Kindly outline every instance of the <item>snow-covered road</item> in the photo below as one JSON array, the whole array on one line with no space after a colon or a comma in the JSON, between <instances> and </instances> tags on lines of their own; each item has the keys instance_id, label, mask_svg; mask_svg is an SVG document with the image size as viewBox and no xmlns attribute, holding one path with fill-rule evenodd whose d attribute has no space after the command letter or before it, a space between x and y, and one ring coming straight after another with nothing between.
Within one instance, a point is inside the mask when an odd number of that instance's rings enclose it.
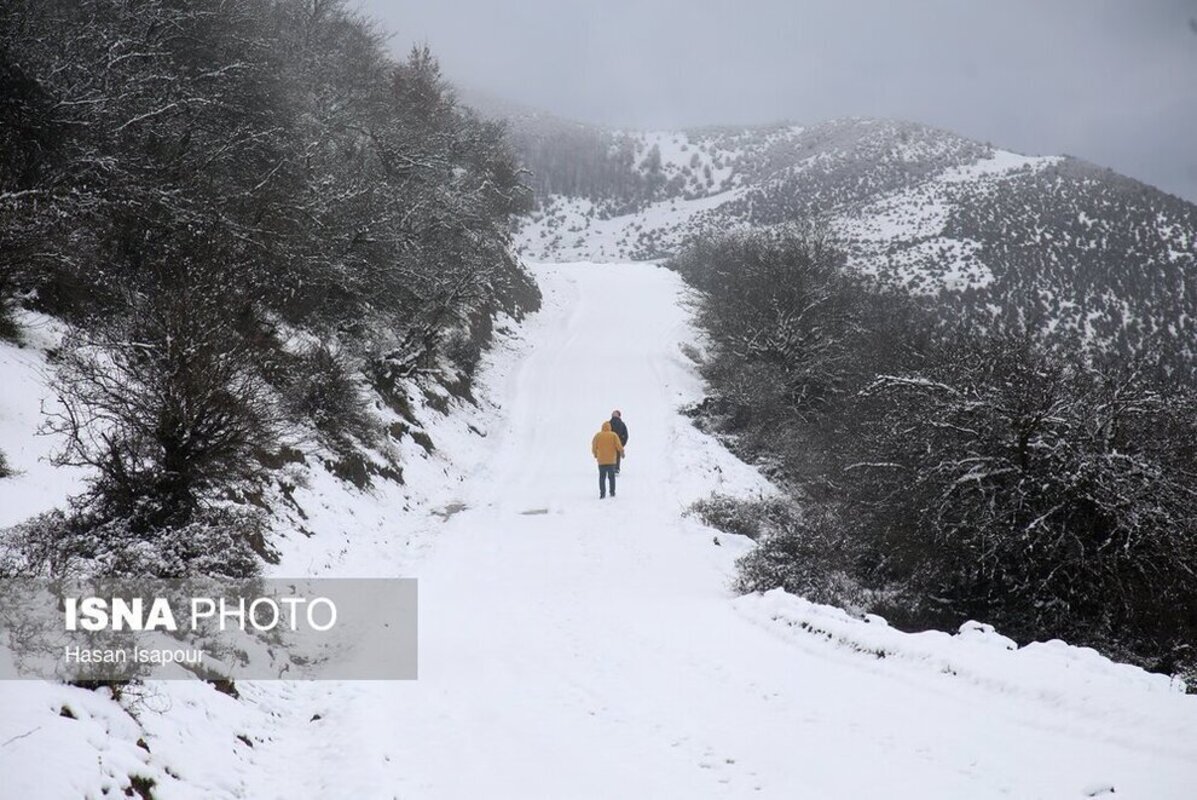
<instances>
[{"instance_id":1,"label":"snow-covered road","mask_svg":"<svg viewBox=\"0 0 1197 800\"><path fill-rule=\"evenodd\" d=\"M752 545L740 537L719 535L683 513L692 501L714 490L743 495L770 490L760 477L678 414L679 407L702 396L701 384L681 345L693 338L678 277L651 264L535 266L545 306L487 358L479 408L461 407L433 430L437 451L407 450L406 485L386 484L362 494L315 468L297 493L311 537L294 534L282 541L275 575L414 576L420 580L420 677L408 682L237 682L238 700L194 680L131 688L122 708L99 693L40 681L0 684L0 798L103 797L127 789L130 774L153 776L155 798L314 798L753 798L1072 799L1192 800L1197 797L1197 696L1180 695L1167 680L1058 642L1017 648L993 632L903 634L782 593L736 598L728 587L736 557ZM631 437L617 499L599 500L589 439L616 406L624 412ZM37 392L30 389L8 403L13 409L36 413ZM21 351L0 351L20 374Z\"/></svg>"},{"instance_id":2,"label":"snow-covered road","mask_svg":"<svg viewBox=\"0 0 1197 800\"><path fill-rule=\"evenodd\" d=\"M1197 703L1091 655L1067 648L1040 659L1056 682L1037 679L1035 661L991 646L996 667L951 676L936 659L940 649L950 661L957 638L934 644L931 659L876 659L774 622L770 597L736 602L727 587L734 557L749 544L714 534L681 514L690 501L712 490L746 492L764 489L758 478L677 414L679 406L702 390L679 345L691 337L676 275L649 265L545 265L535 270L546 295L545 309L526 325L527 353L491 389L502 409L487 437L488 457L451 500L466 507L438 526L436 545L409 571L420 579L420 679L402 684L318 684L298 689L306 732L283 733L255 752L250 797L527 798L531 797L1082 798L1115 787L1118 798L1197 798ZM599 500L588 440L615 406L630 424L629 453L616 500ZM884 628L899 652L907 637ZM322 719L306 723L314 707Z\"/></svg>"}]
</instances>

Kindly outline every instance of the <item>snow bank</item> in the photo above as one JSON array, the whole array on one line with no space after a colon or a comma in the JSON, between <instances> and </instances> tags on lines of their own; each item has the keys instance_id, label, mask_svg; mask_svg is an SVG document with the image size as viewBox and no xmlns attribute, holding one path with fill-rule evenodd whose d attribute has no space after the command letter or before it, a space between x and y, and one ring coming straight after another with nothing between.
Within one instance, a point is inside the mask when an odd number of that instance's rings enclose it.
<instances>
[{"instance_id":1,"label":"snow bank","mask_svg":"<svg viewBox=\"0 0 1197 800\"><path fill-rule=\"evenodd\" d=\"M902 664L927 675L940 675L998 692L1013 693L1042 702L1070 706L1080 712L1114 696L1132 694L1141 702L1141 695L1163 695L1166 703L1174 703L1187 689L1182 681L1108 659L1091 648L1076 647L1059 640L1032 643L1022 647L987 624L969 621L954 634L938 631L906 633L889 626L885 619L874 614L858 619L837 608L810 602L778 588L767 593L742 596L733 602L742 613L759 624L783 629L788 636L825 642L863 656Z\"/></svg>"}]
</instances>

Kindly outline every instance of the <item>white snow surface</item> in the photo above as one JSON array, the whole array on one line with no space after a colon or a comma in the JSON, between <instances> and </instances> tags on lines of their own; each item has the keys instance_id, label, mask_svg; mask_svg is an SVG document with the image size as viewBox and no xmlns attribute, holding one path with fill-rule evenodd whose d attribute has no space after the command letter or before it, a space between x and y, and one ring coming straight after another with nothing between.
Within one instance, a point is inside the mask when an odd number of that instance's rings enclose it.
<instances>
[{"instance_id":1,"label":"white snow surface","mask_svg":"<svg viewBox=\"0 0 1197 800\"><path fill-rule=\"evenodd\" d=\"M288 535L277 574L414 576L420 579L420 678L405 682L238 682L239 700L199 683L155 683L117 704L102 693L37 682L0 683L0 798L119 797L132 774L154 778L156 798L919 798L1125 798L1191 800L1197 793L1197 699L1169 680L1056 641L1019 648L987 626L972 622L957 633L902 634L875 616L865 620L779 592L737 598L729 588L734 560L754 545L741 537L718 534L684 513L690 502L714 490L745 496L773 491L757 473L689 424L678 408L702 396L702 384L680 346L694 340L676 275L648 263L535 265L546 305L489 356L479 406L462 405L429 427L438 449L426 458L407 451L406 484L357 493L317 470L295 497L308 512L307 535ZM599 501L589 439L616 406L622 410L631 434L617 498ZM9 350L0 350L3 374L27 375ZM0 394L0 419L10 419L14 394ZM12 454L18 445L9 426L0 447Z\"/></svg>"},{"instance_id":2,"label":"white snow surface","mask_svg":"<svg viewBox=\"0 0 1197 800\"><path fill-rule=\"evenodd\" d=\"M710 212L743 196L744 189L737 188L690 199L676 198L654 202L637 212L605 218L600 217L593 202L585 198L554 196L543 209L522 225L515 238L521 253L533 258L551 255L558 259L615 263L626 260L627 254L651 241L654 248L664 253L676 250L688 235L694 232Z\"/></svg>"},{"instance_id":3,"label":"white snow surface","mask_svg":"<svg viewBox=\"0 0 1197 800\"><path fill-rule=\"evenodd\" d=\"M993 274L981 258L981 245L976 241L947 233L947 224L959 192L993 193L1003 181L1023 173L1043 170L1061 162L1059 157L1028 156L995 149L990 157L964 166L950 168L930 179L905 189L885 194L862 206L832 218L829 225L849 253L849 265L865 273L883 273L891 280L912 291L934 294L941 289L981 288L992 282Z\"/></svg>"},{"instance_id":4,"label":"white snow surface","mask_svg":"<svg viewBox=\"0 0 1197 800\"><path fill-rule=\"evenodd\" d=\"M67 494L81 490L83 473L76 468L52 466L51 459L61 449L61 441L50 433L38 433L48 417L42 412L55 413L60 407L46 387L51 372L44 351L57 346L62 333L61 324L41 314L23 313L19 317L24 339L21 346L0 341L0 448L13 475L0 481L0 528L16 524L34 515L55 508Z\"/></svg>"}]
</instances>

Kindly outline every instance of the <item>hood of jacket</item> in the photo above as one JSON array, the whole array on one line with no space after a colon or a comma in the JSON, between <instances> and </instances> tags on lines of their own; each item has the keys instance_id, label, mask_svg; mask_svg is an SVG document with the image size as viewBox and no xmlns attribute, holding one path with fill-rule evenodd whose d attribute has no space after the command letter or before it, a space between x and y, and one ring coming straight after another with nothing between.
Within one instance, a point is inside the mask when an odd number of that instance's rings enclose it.
<instances>
[{"instance_id":1,"label":"hood of jacket","mask_svg":"<svg viewBox=\"0 0 1197 800\"><path fill-rule=\"evenodd\" d=\"M612 430L611 424L608 420L602 423L602 429L600 430L608 432Z\"/></svg>"}]
</instances>

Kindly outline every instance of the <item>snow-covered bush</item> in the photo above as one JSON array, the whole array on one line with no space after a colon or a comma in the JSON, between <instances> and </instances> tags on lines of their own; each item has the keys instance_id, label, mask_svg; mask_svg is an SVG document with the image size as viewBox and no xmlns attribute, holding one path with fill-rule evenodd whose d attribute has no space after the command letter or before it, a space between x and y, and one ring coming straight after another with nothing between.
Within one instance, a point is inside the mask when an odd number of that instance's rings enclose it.
<instances>
[{"instance_id":1,"label":"snow-covered bush","mask_svg":"<svg viewBox=\"0 0 1197 800\"><path fill-rule=\"evenodd\" d=\"M284 405L292 418L310 421L321 435L324 443L336 452L345 453L355 443L372 444L378 439L379 423L370 413L360 384L360 369L344 354L320 342L303 350L289 366L282 391Z\"/></svg>"},{"instance_id":2,"label":"snow-covered bush","mask_svg":"<svg viewBox=\"0 0 1197 800\"><path fill-rule=\"evenodd\" d=\"M63 544L67 527L65 515L60 509L39 515L7 529L0 529L0 578L67 576L75 574L70 567L72 561Z\"/></svg>"},{"instance_id":3,"label":"snow-covered bush","mask_svg":"<svg viewBox=\"0 0 1197 800\"><path fill-rule=\"evenodd\" d=\"M125 521L117 520L89 530L85 541L99 574L115 576L181 577L194 576L245 578L258 574L261 562L252 543L262 540L265 523L260 513L245 509L236 510L212 509L200 514L187 524L154 532L149 538L139 534Z\"/></svg>"},{"instance_id":4,"label":"snow-covered bush","mask_svg":"<svg viewBox=\"0 0 1197 800\"><path fill-rule=\"evenodd\" d=\"M691 510L703 523L723 531L746 536L755 540L785 527L796 520L800 514L796 504L792 500L782 497L773 497L754 500L744 500L728 495L714 494L693 504Z\"/></svg>"},{"instance_id":5,"label":"snow-covered bush","mask_svg":"<svg viewBox=\"0 0 1197 800\"><path fill-rule=\"evenodd\" d=\"M1065 360L1026 332L957 335L929 350L922 370L876 376L844 407L843 423L834 427L834 475L840 500L854 509L847 527L885 558L884 573L906 583L924 599L928 622L946 615L984 619L1019 637L1060 636L1082 642L1136 645L1141 652L1163 654L1197 638L1197 462L1197 404L1191 391L1164 387L1149 379L1147 366Z\"/></svg>"},{"instance_id":6,"label":"snow-covered bush","mask_svg":"<svg viewBox=\"0 0 1197 800\"><path fill-rule=\"evenodd\" d=\"M738 560L734 588L741 592L762 592L779 587L815 602L838 606L855 613L878 610L884 601L893 602L893 592L883 593L867 588L858 576L868 573L870 553L860 541L849 534L829 512L817 507L805 512L793 501L782 498L742 501L722 495L696 503L695 510L706 523L725 531L749 535L757 540L757 546Z\"/></svg>"},{"instance_id":7,"label":"snow-covered bush","mask_svg":"<svg viewBox=\"0 0 1197 800\"><path fill-rule=\"evenodd\" d=\"M265 519L258 510L226 508L204 509L183 525L147 530L141 522L122 519L100 521L81 515L55 511L42 514L16 526L0 531L0 577L46 577L59 578L93 576L172 578L194 576L244 578L258 575L261 563L258 551L264 541Z\"/></svg>"},{"instance_id":8,"label":"snow-covered bush","mask_svg":"<svg viewBox=\"0 0 1197 800\"><path fill-rule=\"evenodd\" d=\"M701 237L669 263L699 292L697 319L712 341L701 371L718 390L717 413L726 432L738 434L741 448L756 452L764 451L775 434L765 422L784 424L795 415L813 413L833 400L843 389L845 357L849 353L864 294L858 280L844 271L842 255L817 231L796 228L777 231L746 230Z\"/></svg>"},{"instance_id":9,"label":"snow-covered bush","mask_svg":"<svg viewBox=\"0 0 1197 800\"><path fill-rule=\"evenodd\" d=\"M713 340L704 373L714 390L695 416L744 455L768 466L772 477L802 501L804 515L764 531L775 520L756 509L715 504L705 515L713 524L759 537L759 547L741 561L740 589L755 591L781 586L809 597L880 612L901 626L956 626L969 618L984 620L1021 639L1063 637L1172 671L1197 662L1197 413L1197 394L1181 381L1162 378L1161 362L1145 354L1132 358L1048 336L1043 327L993 324L981 331L972 321L939 316L926 303L835 277L842 261L807 234L784 231L702 239L673 263L699 292L698 319Z\"/></svg>"}]
</instances>

